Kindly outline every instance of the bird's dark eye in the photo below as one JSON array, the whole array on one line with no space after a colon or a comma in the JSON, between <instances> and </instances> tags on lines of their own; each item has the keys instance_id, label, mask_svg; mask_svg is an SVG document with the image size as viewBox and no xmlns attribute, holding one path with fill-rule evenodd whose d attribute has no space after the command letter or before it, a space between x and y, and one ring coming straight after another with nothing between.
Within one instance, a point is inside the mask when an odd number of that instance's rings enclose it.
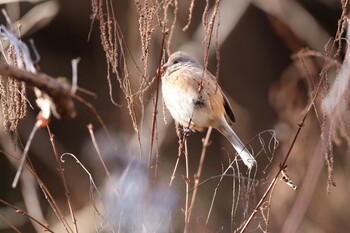
<instances>
[{"instance_id":1,"label":"bird's dark eye","mask_svg":"<svg viewBox=\"0 0 350 233\"><path fill-rule=\"evenodd\" d=\"M172 62L174 63L172 64L175 64L180 63L178 62L180 61L176 60Z\"/></svg>"}]
</instances>

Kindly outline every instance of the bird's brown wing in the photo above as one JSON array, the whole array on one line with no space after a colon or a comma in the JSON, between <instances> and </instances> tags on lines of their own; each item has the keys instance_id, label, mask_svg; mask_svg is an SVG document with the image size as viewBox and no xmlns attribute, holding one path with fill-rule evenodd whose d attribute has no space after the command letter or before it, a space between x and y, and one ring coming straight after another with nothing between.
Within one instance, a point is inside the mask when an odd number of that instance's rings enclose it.
<instances>
[{"instance_id":1,"label":"bird's brown wing","mask_svg":"<svg viewBox=\"0 0 350 233\"><path fill-rule=\"evenodd\" d=\"M232 108L228 99L224 93L221 89L220 86L218 86L221 93L223 97L224 102L225 116L226 119L230 125L234 123L236 121ZM213 75L208 71L207 72L212 79L217 83L216 77Z\"/></svg>"},{"instance_id":2,"label":"bird's brown wing","mask_svg":"<svg viewBox=\"0 0 350 233\"><path fill-rule=\"evenodd\" d=\"M225 117L229 119L226 119L230 121L228 122L231 123L231 124L235 122L236 120L231 106L228 100L228 99L223 92L222 93L224 100Z\"/></svg>"}]
</instances>

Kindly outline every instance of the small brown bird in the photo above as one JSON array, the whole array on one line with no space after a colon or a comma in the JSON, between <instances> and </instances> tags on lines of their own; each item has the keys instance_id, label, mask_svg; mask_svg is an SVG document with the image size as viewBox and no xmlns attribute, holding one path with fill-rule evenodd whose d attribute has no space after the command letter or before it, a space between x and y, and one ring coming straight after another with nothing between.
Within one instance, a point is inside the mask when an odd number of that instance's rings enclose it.
<instances>
[{"instance_id":1,"label":"small brown bird","mask_svg":"<svg viewBox=\"0 0 350 233\"><path fill-rule=\"evenodd\" d=\"M255 159L240 140L229 124L235 122L235 118L232 110L227 98L223 93L214 76L208 71L204 70L202 66L188 54L180 51L172 54L163 66L166 70L162 77L162 93L165 104L175 121L184 127L194 131L201 131L205 128L212 127L216 129L226 137L240 156L244 163L248 168L252 168L256 163Z\"/></svg>"}]
</instances>

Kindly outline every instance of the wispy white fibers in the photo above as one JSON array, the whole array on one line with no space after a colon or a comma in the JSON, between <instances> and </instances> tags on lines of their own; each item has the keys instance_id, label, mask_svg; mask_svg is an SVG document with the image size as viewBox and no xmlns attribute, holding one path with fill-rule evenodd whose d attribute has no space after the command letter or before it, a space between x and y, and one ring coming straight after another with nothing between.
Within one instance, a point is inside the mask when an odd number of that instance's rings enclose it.
<instances>
[{"instance_id":1,"label":"wispy white fibers","mask_svg":"<svg viewBox=\"0 0 350 233\"><path fill-rule=\"evenodd\" d=\"M348 28L346 37L347 45L345 56L343 63L330 90L326 96L323 103L324 109L327 115L331 117L344 111L347 105L346 98L349 92L350 76L350 42L349 44L350 32Z\"/></svg>"},{"instance_id":2,"label":"wispy white fibers","mask_svg":"<svg viewBox=\"0 0 350 233\"><path fill-rule=\"evenodd\" d=\"M168 190L167 186L163 187L151 184L154 182L148 180L147 171L147 167L138 160L134 160L129 163L128 167L124 170L123 174L114 174L112 177L118 188L118 195L112 190L113 185L108 182L106 183L104 191L105 194L103 199L106 206L106 211L105 220L107 220L105 224L109 223L111 228L116 232L132 233L151 232L157 232L164 233L169 231L171 220L171 211L178 199L174 193Z\"/></svg>"}]
</instances>

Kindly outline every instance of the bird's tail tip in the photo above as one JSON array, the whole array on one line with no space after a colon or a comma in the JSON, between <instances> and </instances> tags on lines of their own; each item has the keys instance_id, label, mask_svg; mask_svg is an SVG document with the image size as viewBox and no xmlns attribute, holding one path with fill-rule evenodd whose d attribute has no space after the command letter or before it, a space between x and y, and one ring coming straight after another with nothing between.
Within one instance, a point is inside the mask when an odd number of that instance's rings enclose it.
<instances>
[{"instance_id":1,"label":"bird's tail tip","mask_svg":"<svg viewBox=\"0 0 350 233\"><path fill-rule=\"evenodd\" d=\"M250 169L252 169L255 165L256 167L257 163L255 159L253 157L252 159L250 158L246 160L243 160L244 164Z\"/></svg>"},{"instance_id":2,"label":"bird's tail tip","mask_svg":"<svg viewBox=\"0 0 350 233\"><path fill-rule=\"evenodd\" d=\"M248 149L245 149L240 153L239 154L244 164L250 169L254 168L253 167L253 166L257 166L257 162L253 156L247 151L246 150Z\"/></svg>"}]
</instances>

